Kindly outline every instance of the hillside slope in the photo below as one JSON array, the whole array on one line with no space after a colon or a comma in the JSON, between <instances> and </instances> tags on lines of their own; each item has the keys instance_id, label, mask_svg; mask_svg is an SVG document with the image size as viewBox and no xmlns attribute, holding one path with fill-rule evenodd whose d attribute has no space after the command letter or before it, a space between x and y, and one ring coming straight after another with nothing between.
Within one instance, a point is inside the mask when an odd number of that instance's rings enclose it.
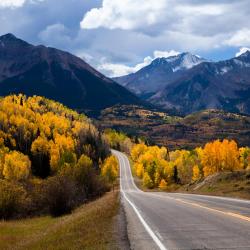
<instances>
[{"instance_id":1,"label":"hillside slope","mask_svg":"<svg viewBox=\"0 0 250 250\"><path fill-rule=\"evenodd\" d=\"M109 128L111 127L129 134L143 137L153 144L163 145L169 147L170 149L185 148L193 148L204 144L208 141L227 138L236 140L241 146L250 146L250 117L246 115L241 115L218 110L207 110L194 113L183 118L182 117L170 116L167 113L148 110L142 107L134 106L117 106L110 108L104 110L99 118L100 127Z\"/></svg>"},{"instance_id":2,"label":"hillside slope","mask_svg":"<svg viewBox=\"0 0 250 250\"><path fill-rule=\"evenodd\" d=\"M143 68L137 72L125 76L114 78L115 82L116 81L138 95L147 98L151 95L155 93L165 87L174 80L183 75L185 71L205 61L205 59L201 58L190 53L184 53L166 58L162 57L163 58L157 58L149 65Z\"/></svg>"},{"instance_id":3,"label":"hillside slope","mask_svg":"<svg viewBox=\"0 0 250 250\"><path fill-rule=\"evenodd\" d=\"M151 102L167 109L174 109L184 114L188 114L205 109L221 109L230 112L237 112L250 114L250 53L249 51L237 57L226 61L216 62L218 63L206 62L202 63L185 72L186 73L150 98Z\"/></svg>"},{"instance_id":4,"label":"hillside slope","mask_svg":"<svg viewBox=\"0 0 250 250\"><path fill-rule=\"evenodd\" d=\"M138 104L142 102L139 99L127 90L112 80L106 77L94 69L81 59L66 52L43 46L34 46L17 38L11 34L8 34L0 37L0 95L5 96L9 94L22 93L29 96L36 95L44 96L51 99L61 102L71 108L87 111L87 110L98 111L104 108L118 104Z\"/></svg>"},{"instance_id":5,"label":"hillside slope","mask_svg":"<svg viewBox=\"0 0 250 250\"><path fill-rule=\"evenodd\" d=\"M248 51L239 56L228 60L217 62L210 62L189 53L184 53L177 56L166 58L157 58L149 65L143 68L136 73L114 79L123 86L155 105L169 112L173 112L176 114L186 115L198 111L209 109L218 109L231 112L250 114L250 52Z\"/></svg>"}]
</instances>

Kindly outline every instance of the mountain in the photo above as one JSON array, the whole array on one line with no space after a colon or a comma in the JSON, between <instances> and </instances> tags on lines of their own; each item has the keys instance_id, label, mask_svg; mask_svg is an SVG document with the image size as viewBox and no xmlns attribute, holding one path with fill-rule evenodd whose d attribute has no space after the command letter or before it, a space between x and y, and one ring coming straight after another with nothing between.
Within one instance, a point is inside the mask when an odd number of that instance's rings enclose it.
<instances>
[{"instance_id":1,"label":"mountain","mask_svg":"<svg viewBox=\"0 0 250 250\"><path fill-rule=\"evenodd\" d=\"M118 104L142 104L142 102L133 94L123 87L101 74L81 59L69 53L53 48L42 46L34 46L18 38L11 34L8 34L0 37L0 95L3 96L14 93L23 93L29 96L36 95L44 96L51 99L58 101L74 109L83 110L99 111L105 108Z\"/></svg>"},{"instance_id":2,"label":"mountain","mask_svg":"<svg viewBox=\"0 0 250 250\"><path fill-rule=\"evenodd\" d=\"M149 65L143 68L137 72L125 76L114 78L114 80L138 95L146 98L155 93L173 81L177 79L184 74L185 71L205 61L205 59L201 58L190 53L184 53L166 58L157 58Z\"/></svg>"},{"instance_id":3,"label":"mountain","mask_svg":"<svg viewBox=\"0 0 250 250\"><path fill-rule=\"evenodd\" d=\"M189 114L198 111L208 109L219 109L231 112L250 114L250 52L248 51L239 56L228 60L217 62L210 62L189 53L185 53L175 56L167 58L159 58L154 60L150 65L143 68L137 72L123 77L115 78L116 81L138 95L150 102L154 105L167 111L183 115Z\"/></svg>"},{"instance_id":4,"label":"mountain","mask_svg":"<svg viewBox=\"0 0 250 250\"><path fill-rule=\"evenodd\" d=\"M229 112L233 112L250 114L250 53L249 51L235 58L229 60L217 62L204 62L188 70L181 76L175 79L164 88L153 95L150 99L151 102L165 109L174 109L183 114L188 114L197 111L207 109L221 109Z\"/></svg>"}]
</instances>

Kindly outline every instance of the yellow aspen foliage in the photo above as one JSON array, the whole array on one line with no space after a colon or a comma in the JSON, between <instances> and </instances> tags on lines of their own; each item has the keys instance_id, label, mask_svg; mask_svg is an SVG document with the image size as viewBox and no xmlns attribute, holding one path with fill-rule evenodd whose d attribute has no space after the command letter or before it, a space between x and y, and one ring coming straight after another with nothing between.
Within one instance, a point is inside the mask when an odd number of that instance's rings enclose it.
<instances>
[{"instance_id":1,"label":"yellow aspen foliage","mask_svg":"<svg viewBox=\"0 0 250 250\"><path fill-rule=\"evenodd\" d=\"M200 170L198 165L195 165L193 168L193 173L192 180L195 181L199 180L201 177L201 175Z\"/></svg>"},{"instance_id":2,"label":"yellow aspen foliage","mask_svg":"<svg viewBox=\"0 0 250 250\"><path fill-rule=\"evenodd\" d=\"M28 157L28 156L25 155L16 151L9 152L11 153L6 154L4 162L3 173L4 178L5 178L9 180L24 180L28 178L30 174L31 170L31 163Z\"/></svg>"},{"instance_id":3,"label":"yellow aspen foliage","mask_svg":"<svg viewBox=\"0 0 250 250\"><path fill-rule=\"evenodd\" d=\"M242 168L242 166L239 159L240 159L240 154L238 148L238 147L235 141L223 140L222 142L218 140L215 141L210 143L206 144L204 148L203 155L201 161L203 168L204 175L205 177L212 174L222 171L232 171L237 170Z\"/></svg>"},{"instance_id":4,"label":"yellow aspen foliage","mask_svg":"<svg viewBox=\"0 0 250 250\"><path fill-rule=\"evenodd\" d=\"M9 153L9 149L7 147L3 147L3 145L0 149L0 179L2 179L4 177L3 174L5 159L6 154Z\"/></svg>"},{"instance_id":5,"label":"yellow aspen foliage","mask_svg":"<svg viewBox=\"0 0 250 250\"><path fill-rule=\"evenodd\" d=\"M164 179L171 181L171 178L174 172L170 173L172 169L169 165L167 160L168 158L168 151L165 147L151 146L147 146L144 144L137 144L132 148L131 153L131 157L134 161L134 167L136 175L140 178L147 182L146 186L151 188L159 186L161 180Z\"/></svg>"},{"instance_id":6,"label":"yellow aspen foliage","mask_svg":"<svg viewBox=\"0 0 250 250\"><path fill-rule=\"evenodd\" d=\"M132 160L136 162L140 156L140 155L144 154L147 149L147 146L144 144L137 144L132 148L131 152L131 156Z\"/></svg>"},{"instance_id":7,"label":"yellow aspen foliage","mask_svg":"<svg viewBox=\"0 0 250 250\"><path fill-rule=\"evenodd\" d=\"M154 186L154 184L152 180L147 172L145 172L143 178L143 185L144 187L152 189Z\"/></svg>"},{"instance_id":8,"label":"yellow aspen foliage","mask_svg":"<svg viewBox=\"0 0 250 250\"><path fill-rule=\"evenodd\" d=\"M73 151L75 146L75 144L73 138L69 136L61 135L56 133L54 137L55 144L57 145L61 153L62 152L69 151Z\"/></svg>"},{"instance_id":9,"label":"yellow aspen foliage","mask_svg":"<svg viewBox=\"0 0 250 250\"><path fill-rule=\"evenodd\" d=\"M172 178L173 180L174 172L174 166L175 166L173 162L166 162L165 164L164 171L164 175L166 180L168 180L168 182L171 182Z\"/></svg>"},{"instance_id":10,"label":"yellow aspen foliage","mask_svg":"<svg viewBox=\"0 0 250 250\"><path fill-rule=\"evenodd\" d=\"M22 153L31 157L33 174L39 177L45 178L54 173L60 168L68 164L75 164L82 154L86 154L85 149L87 148L89 152L88 156L94 161L94 164L98 164L99 157L102 161L108 156L108 148L106 142L102 136L87 117L67 108L63 105L54 101L38 96L28 97L21 95L13 95L0 99L0 147L5 146Z\"/></svg>"},{"instance_id":11,"label":"yellow aspen foliage","mask_svg":"<svg viewBox=\"0 0 250 250\"><path fill-rule=\"evenodd\" d=\"M79 167L88 168L92 167L93 163L93 162L89 157L85 155L81 155L80 159L78 160L77 165Z\"/></svg>"},{"instance_id":12,"label":"yellow aspen foliage","mask_svg":"<svg viewBox=\"0 0 250 250\"><path fill-rule=\"evenodd\" d=\"M244 169L249 169L250 167L250 148L248 147L241 147L239 150L240 157L241 167Z\"/></svg>"},{"instance_id":13,"label":"yellow aspen foliage","mask_svg":"<svg viewBox=\"0 0 250 250\"><path fill-rule=\"evenodd\" d=\"M73 176L79 185L82 185L86 187L84 188L88 188L86 184L90 181L91 181L91 174L93 171L93 162L89 157L85 155L81 155L80 159L78 160L77 164L72 166L68 165L68 171L68 175L73 175ZM67 168L66 167L62 169L62 173L64 171L67 171Z\"/></svg>"},{"instance_id":14,"label":"yellow aspen foliage","mask_svg":"<svg viewBox=\"0 0 250 250\"><path fill-rule=\"evenodd\" d=\"M103 165L101 169L101 175L106 178L109 183L114 184L118 176L118 162L115 156L110 156L105 160Z\"/></svg>"},{"instance_id":15,"label":"yellow aspen foliage","mask_svg":"<svg viewBox=\"0 0 250 250\"><path fill-rule=\"evenodd\" d=\"M163 179L160 181L159 188L162 190L166 190L167 186L168 186L166 181Z\"/></svg>"},{"instance_id":16,"label":"yellow aspen foliage","mask_svg":"<svg viewBox=\"0 0 250 250\"><path fill-rule=\"evenodd\" d=\"M35 140L33 142L31 148L31 152L35 154L38 153L36 154L43 153L48 153L50 149L50 146L48 140L44 137L40 136Z\"/></svg>"},{"instance_id":17,"label":"yellow aspen foliage","mask_svg":"<svg viewBox=\"0 0 250 250\"><path fill-rule=\"evenodd\" d=\"M140 178L142 178L144 173L144 169L143 164L139 163L135 163L134 166L136 173L136 175Z\"/></svg>"},{"instance_id":18,"label":"yellow aspen foliage","mask_svg":"<svg viewBox=\"0 0 250 250\"><path fill-rule=\"evenodd\" d=\"M59 165L60 155L60 151L59 147L55 143L51 141L50 144L50 164L52 172L57 172Z\"/></svg>"}]
</instances>

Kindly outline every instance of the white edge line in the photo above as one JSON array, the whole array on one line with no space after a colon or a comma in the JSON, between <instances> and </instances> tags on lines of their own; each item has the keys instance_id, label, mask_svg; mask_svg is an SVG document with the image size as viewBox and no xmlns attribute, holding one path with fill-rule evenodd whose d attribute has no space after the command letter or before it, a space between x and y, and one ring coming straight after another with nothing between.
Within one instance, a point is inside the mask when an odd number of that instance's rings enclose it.
<instances>
[{"instance_id":1,"label":"white edge line","mask_svg":"<svg viewBox=\"0 0 250 250\"><path fill-rule=\"evenodd\" d=\"M128 198L122 188L122 185L120 180L120 184L121 192L126 200L130 205L133 209L144 227L157 246L158 246L160 250L167 250L167 249L159 239L146 222L143 218L140 213L136 207ZM119 158L119 153L121 152L115 152L117 157L120 163L121 158L122 160L125 165L125 162L123 158L123 157L122 153L120 157ZM120 179L121 177L121 163L120 165Z\"/></svg>"},{"instance_id":2,"label":"white edge line","mask_svg":"<svg viewBox=\"0 0 250 250\"><path fill-rule=\"evenodd\" d=\"M148 233L154 241L159 248L159 249L163 250L167 250L167 249L159 239L149 226L143 218L138 210L134 204L129 200L124 192L125 191L121 191L124 197L134 210L144 227Z\"/></svg>"}]
</instances>

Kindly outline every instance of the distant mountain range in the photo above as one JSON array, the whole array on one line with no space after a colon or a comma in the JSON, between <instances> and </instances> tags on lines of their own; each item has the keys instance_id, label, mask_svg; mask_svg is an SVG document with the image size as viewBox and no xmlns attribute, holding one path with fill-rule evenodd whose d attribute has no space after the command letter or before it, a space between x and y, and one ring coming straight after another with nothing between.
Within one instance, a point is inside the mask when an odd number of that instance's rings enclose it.
<instances>
[{"instance_id":1,"label":"distant mountain range","mask_svg":"<svg viewBox=\"0 0 250 250\"><path fill-rule=\"evenodd\" d=\"M156 59L148 66L133 74L113 79L153 104L166 110L173 111L183 114L188 114L197 111L207 109L220 109L231 112L237 112L250 114L250 52L246 52L238 57L223 61L217 62L210 62L189 53L185 53L175 56L167 58L160 58Z\"/></svg>"},{"instance_id":2,"label":"distant mountain range","mask_svg":"<svg viewBox=\"0 0 250 250\"><path fill-rule=\"evenodd\" d=\"M149 65L143 68L137 72L125 76L114 78L114 80L138 95L144 97L148 97L153 94L160 90L179 77L183 75L185 71L205 61L205 59L199 57L188 53L183 53L178 55L166 58L162 57L163 58L157 58Z\"/></svg>"},{"instance_id":3,"label":"distant mountain range","mask_svg":"<svg viewBox=\"0 0 250 250\"><path fill-rule=\"evenodd\" d=\"M34 95L39 95L59 101L72 108L84 111L89 110L94 112L118 104L143 104L141 100L129 91L112 80L106 77L94 69L81 59L69 53L56 49L43 46L34 46L24 41L17 38L13 34L8 34L0 37L0 95L3 96L13 93L23 93L29 96Z\"/></svg>"}]
</instances>

